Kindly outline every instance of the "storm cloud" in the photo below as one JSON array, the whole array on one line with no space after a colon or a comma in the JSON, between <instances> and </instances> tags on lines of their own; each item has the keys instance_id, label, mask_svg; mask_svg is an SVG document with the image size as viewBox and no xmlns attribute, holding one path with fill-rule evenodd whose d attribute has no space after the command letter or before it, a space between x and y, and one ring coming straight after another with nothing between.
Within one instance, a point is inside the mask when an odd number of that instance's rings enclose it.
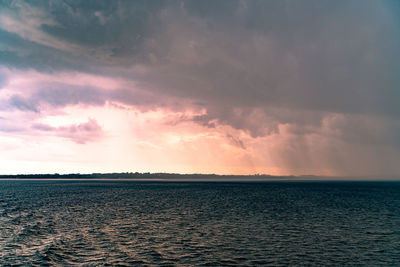
<instances>
[{"instance_id":1,"label":"storm cloud","mask_svg":"<svg viewBox=\"0 0 400 267\"><path fill-rule=\"evenodd\" d=\"M210 129L227 126L247 134L250 139L261 140L280 136L282 144L276 151L276 158L281 157L288 168L310 164L312 170L324 164L335 170L346 169L343 173L361 173L362 162L371 164L370 172L395 173L400 170L391 159L400 157L400 77L397 72L400 67L400 4L396 1L351 0L347 1L206 1L37 1L33 3L21 1L5 1L0 11L0 64L7 69L30 70L48 74L79 72L123 80L125 84L106 89L93 85L43 82L27 93L15 92L4 97L4 106L29 112L38 112L44 109L77 105L104 106L107 102L145 110L164 109L184 112L189 108L197 111L190 115L181 116L181 123L191 121ZM245 140L226 132L228 141L243 149L249 150ZM368 155L360 157L354 172L347 166L354 162L353 157ZM0 72L0 87L8 81L6 76ZM311 154L307 162L302 162L307 152ZM311 158L320 158L324 160L313 162ZM378 153L380 157L371 156Z\"/></svg>"}]
</instances>

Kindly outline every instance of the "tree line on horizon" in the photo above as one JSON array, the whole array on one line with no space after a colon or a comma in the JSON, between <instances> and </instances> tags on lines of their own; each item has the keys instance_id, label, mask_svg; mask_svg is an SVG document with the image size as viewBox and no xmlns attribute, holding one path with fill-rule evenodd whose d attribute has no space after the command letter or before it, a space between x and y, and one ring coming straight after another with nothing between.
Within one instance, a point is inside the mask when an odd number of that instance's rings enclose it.
<instances>
[{"instance_id":1,"label":"tree line on horizon","mask_svg":"<svg viewBox=\"0 0 400 267\"><path fill-rule=\"evenodd\" d=\"M143 173L135 172L123 172L121 173L99 173L83 174L79 173L63 174L53 173L55 174L26 174L4 175L0 175L0 179L182 179L186 178L189 179L196 179L219 178L234 178L238 179L253 178L264 178L268 179L275 178L293 178L296 176L274 176L266 174L242 175L229 175L207 174L190 174L168 173L153 173L147 172Z\"/></svg>"}]
</instances>

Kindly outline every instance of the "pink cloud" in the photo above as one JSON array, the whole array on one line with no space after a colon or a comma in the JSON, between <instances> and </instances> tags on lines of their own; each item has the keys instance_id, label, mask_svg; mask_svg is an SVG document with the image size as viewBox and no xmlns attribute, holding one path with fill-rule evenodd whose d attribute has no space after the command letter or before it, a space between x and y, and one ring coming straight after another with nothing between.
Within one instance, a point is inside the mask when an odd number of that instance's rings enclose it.
<instances>
[{"instance_id":1,"label":"pink cloud","mask_svg":"<svg viewBox=\"0 0 400 267\"><path fill-rule=\"evenodd\" d=\"M103 132L102 127L98 124L96 120L90 118L87 122L65 126L55 127L45 124L37 123L32 126L33 129L43 132L50 132L55 133L56 136L63 137L71 140L79 144L84 144L88 142L93 142L99 140L103 136Z\"/></svg>"}]
</instances>

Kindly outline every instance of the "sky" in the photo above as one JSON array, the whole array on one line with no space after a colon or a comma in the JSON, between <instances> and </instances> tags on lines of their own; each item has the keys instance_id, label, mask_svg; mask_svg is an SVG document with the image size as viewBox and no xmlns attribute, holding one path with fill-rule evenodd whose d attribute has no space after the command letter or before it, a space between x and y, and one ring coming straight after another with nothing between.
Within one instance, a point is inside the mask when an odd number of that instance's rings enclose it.
<instances>
[{"instance_id":1,"label":"sky","mask_svg":"<svg viewBox=\"0 0 400 267\"><path fill-rule=\"evenodd\" d=\"M317 175L389 176L400 174L400 1L344 0L249 1L243 0L155 1L56 1L26 1L2 0L0 4L0 168L2 174L35 173L149 172L296 175L312 174Z\"/></svg>"}]
</instances>

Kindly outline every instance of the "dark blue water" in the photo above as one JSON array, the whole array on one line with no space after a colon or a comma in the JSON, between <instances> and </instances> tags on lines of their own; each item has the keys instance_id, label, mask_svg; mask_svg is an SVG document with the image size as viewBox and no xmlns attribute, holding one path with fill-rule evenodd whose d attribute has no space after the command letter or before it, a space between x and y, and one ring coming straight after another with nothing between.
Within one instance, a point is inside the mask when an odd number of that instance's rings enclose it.
<instances>
[{"instance_id":1,"label":"dark blue water","mask_svg":"<svg viewBox=\"0 0 400 267\"><path fill-rule=\"evenodd\" d=\"M400 266L400 182L297 182L234 183L117 182L93 181L0 181L0 265L55 265L143 265L208 265L212 266L231 265L260 265L283 266L292 265L341 266L357 265L370 266Z\"/></svg>"}]
</instances>

